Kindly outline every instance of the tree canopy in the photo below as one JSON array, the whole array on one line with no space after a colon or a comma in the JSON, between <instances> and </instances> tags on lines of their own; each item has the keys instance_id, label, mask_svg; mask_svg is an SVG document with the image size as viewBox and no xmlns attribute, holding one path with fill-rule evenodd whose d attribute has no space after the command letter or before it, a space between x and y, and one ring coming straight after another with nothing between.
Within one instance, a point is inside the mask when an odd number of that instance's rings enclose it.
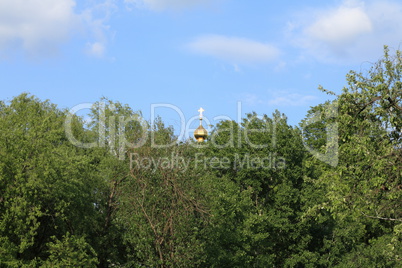
<instances>
[{"instance_id":1,"label":"tree canopy","mask_svg":"<svg viewBox=\"0 0 402 268\"><path fill-rule=\"evenodd\" d=\"M149 123L144 121L141 113L122 103L103 98L92 106L89 121L29 94L24 93L7 102L0 100L0 267L398 267L402 261L402 55L400 51L393 53L385 46L383 57L368 70L360 73L351 70L346 76L347 84L339 95L331 92L331 100L311 108L299 126L289 126L286 116L277 111L270 115L246 114L241 122L223 120L213 126L207 140L200 144L191 139L179 140L172 128L166 126L160 117Z\"/></svg>"}]
</instances>

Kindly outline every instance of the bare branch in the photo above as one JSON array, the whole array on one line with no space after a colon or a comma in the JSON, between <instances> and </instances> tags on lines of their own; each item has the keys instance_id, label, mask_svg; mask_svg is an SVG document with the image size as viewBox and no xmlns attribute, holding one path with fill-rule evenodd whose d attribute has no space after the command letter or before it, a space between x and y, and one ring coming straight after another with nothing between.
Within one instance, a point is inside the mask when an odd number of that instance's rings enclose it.
<instances>
[{"instance_id":1,"label":"bare branch","mask_svg":"<svg viewBox=\"0 0 402 268\"><path fill-rule=\"evenodd\" d=\"M366 214L362 212L361 212L364 216L375 219L387 220L390 221L398 221L402 222L402 218L400 219L391 218L387 218L376 216L371 216Z\"/></svg>"}]
</instances>

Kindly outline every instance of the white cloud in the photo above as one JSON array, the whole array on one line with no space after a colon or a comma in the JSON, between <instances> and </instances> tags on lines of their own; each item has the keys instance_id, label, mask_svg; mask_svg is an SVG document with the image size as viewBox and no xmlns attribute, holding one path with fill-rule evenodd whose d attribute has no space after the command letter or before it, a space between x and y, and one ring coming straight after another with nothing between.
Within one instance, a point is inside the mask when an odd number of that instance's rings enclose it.
<instances>
[{"instance_id":1,"label":"white cloud","mask_svg":"<svg viewBox=\"0 0 402 268\"><path fill-rule=\"evenodd\" d=\"M99 42L96 42L92 43L88 43L87 46L87 53L90 55L97 57L102 57L104 55L105 51L105 45L103 43Z\"/></svg>"},{"instance_id":2,"label":"white cloud","mask_svg":"<svg viewBox=\"0 0 402 268\"><path fill-rule=\"evenodd\" d=\"M106 29L104 24L106 16L101 14L100 9L110 8L110 2L113 0L104 0L103 4L98 4L87 9L78 14L75 9L76 5L76 0L0 0L0 56L21 50L29 56L37 57L48 56L56 53L63 44L71 39L74 34L81 32L89 38L94 40L92 50L97 57L104 53L106 41L105 33ZM95 11L97 14L95 18Z\"/></svg>"},{"instance_id":3,"label":"white cloud","mask_svg":"<svg viewBox=\"0 0 402 268\"><path fill-rule=\"evenodd\" d=\"M117 11L117 7L114 0L103 0L103 2L99 2L95 5L91 6L80 14L81 22L81 26L84 30L89 39L92 39L92 42L87 43L86 51L88 55L100 58L104 57L107 47L108 42L111 38L110 33L110 28L107 24L113 12Z\"/></svg>"},{"instance_id":4,"label":"white cloud","mask_svg":"<svg viewBox=\"0 0 402 268\"><path fill-rule=\"evenodd\" d=\"M319 99L315 96L311 95L303 95L296 93L291 93L284 91L279 91L272 93L270 93L271 97L267 97L256 95L258 94L247 93L243 95L242 99L247 105L254 106L262 105L282 107L287 107L306 106L310 105L313 101Z\"/></svg>"},{"instance_id":5,"label":"white cloud","mask_svg":"<svg viewBox=\"0 0 402 268\"><path fill-rule=\"evenodd\" d=\"M304 10L295 21L289 22L289 30L292 41L295 45L304 49L305 54L303 58L312 57L324 61L347 63L375 60L382 55L382 49L384 45L388 45L398 47L402 41L402 4L398 2L379 0L369 0L365 1L349 0L345 0L339 6L328 8L330 9L316 9Z\"/></svg>"},{"instance_id":6,"label":"white cloud","mask_svg":"<svg viewBox=\"0 0 402 268\"><path fill-rule=\"evenodd\" d=\"M76 3L72 0L60 0L56 1L52 0L2 0L0 3L0 51L15 46L20 47L30 53L35 53L39 51L44 52L44 51L53 52L59 44L65 41L69 36L73 27L77 22L77 18L73 10Z\"/></svg>"},{"instance_id":7,"label":"white cloud","mask_svg":"<svg viewBox=\"0 0 402 268\"><path fill-rule=\"evenodd\" d=\"M341 6L339 8L325 12L311 25L306 29L306 33L312 38L335 45L348 43L353 41L361 35L372 31L372 25L370 19L363 9L362 7L353 7Z\"/></svg>"},{"instance_id":8,"label":"white cloud","mask_svg":"<svg viewBox=\"0 0 402 268\"><path fill-rule=\"evenodd\" d=\"M317 99L317 97L312 95L303 95L295 93L283 93L281 94L276 94L276 96L268 101L268 104L272 105L281 106L304 106L308 105L312 101Z\"/></svg>"},{"instance_id":9,"label":"white cloud","mask_svg":"<svg viewBox=\"0 0 402 268\"><path fill-rule=\"evenodd\" d=\"M205 35L197 38L186 46L191 50L196 53L212 56L234 63L256 63L269 62L274 60L279 56L280 52L275 46L244 38L221 36L223 35Z\"/></svg>"},{"instance_id":10,"label":"white cloud","mask_svg":"<svg viewBox=\"0 0 402 268\"><path fill-rule=\"evenodd\" d=\"M179 9L188 8L203 4L210 2L210 0L125 0L124 2L128 4L133 4L137 7L143 8L147 8L153 10L157 10L157 11L169 9Z\"/></svg>"},{"instance_id":11,"label":"white cloud","mask_svg":"<svg viewBox=\"0 0 402 268\"><path fill-rule=\"evenodd\" d=\"M263 102L262 99L255 94L250 93L246 93L242 98L242 101L246 103L247 105L251 106L255 106L260 104L264 104L264 100Z\"/></svg>"}]
</instances>

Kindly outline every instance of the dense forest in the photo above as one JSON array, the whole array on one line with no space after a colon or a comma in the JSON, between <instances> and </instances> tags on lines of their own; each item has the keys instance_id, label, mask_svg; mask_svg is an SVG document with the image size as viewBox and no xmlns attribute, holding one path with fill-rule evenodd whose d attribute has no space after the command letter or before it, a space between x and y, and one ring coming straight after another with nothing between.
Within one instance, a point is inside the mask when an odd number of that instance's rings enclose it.
<instances>
[{"instance_id":1,"label":"dense forest","mask_svg":"<svg viewBox=\"0 0 402 268\"><path fill-rule=\"evenodd\" d=\"M160 118L152 123L140 121L141 112L104 97L92 106L89 121L26 93L0 103L0 267L402 267L402 55L400 51L392 53L386 47L383 57L364 72L352 71L346 75L346 85L339 95L322 88L323 94L329 94L331 100L311 108L298 127L289 125L285 115L277 111L270 115L259 116L253 112L245 115L242 122L224 120L213 126L206 141L198 144L194 139L180 140L171 127L167 127Z\"/></svg>"}]
</instances>

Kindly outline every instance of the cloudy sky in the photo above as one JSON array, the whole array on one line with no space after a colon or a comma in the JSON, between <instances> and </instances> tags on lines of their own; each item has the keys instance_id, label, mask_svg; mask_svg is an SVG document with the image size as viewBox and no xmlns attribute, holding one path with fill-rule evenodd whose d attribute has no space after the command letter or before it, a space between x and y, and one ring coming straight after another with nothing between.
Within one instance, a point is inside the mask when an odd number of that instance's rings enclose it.
<instances>
[{"instance_id":1,"label":"cloudy sky","mask_svg":"<svg viewBox=\"0 0 402 268\"><path fill-rule=\"evenodd\" d=\"M141 110L148 121L155 114L160 114L166 123L180 129L180 115L187 121L195 115L201 105L205 110L205 115L213 125L224 115L236 121L239 116L251 111L269 115L277 109L287 115L290 123L295 125L303 119L309 107L326 101L329 97L316 89L320 85L339 94L346 84L345 75L351 70L364 71L382 55L384 45L388 45L392 50L400 49L402 42L402 2L395 0L304 0L273 1L259 0L252 1L227 0L0 0L0 98L6 101L23 92L29 92L43 100L48 99L62 108L71 108L78 104L98 101L102 96L128 104L135 110Z\"/></svg>"}]
</instances>

